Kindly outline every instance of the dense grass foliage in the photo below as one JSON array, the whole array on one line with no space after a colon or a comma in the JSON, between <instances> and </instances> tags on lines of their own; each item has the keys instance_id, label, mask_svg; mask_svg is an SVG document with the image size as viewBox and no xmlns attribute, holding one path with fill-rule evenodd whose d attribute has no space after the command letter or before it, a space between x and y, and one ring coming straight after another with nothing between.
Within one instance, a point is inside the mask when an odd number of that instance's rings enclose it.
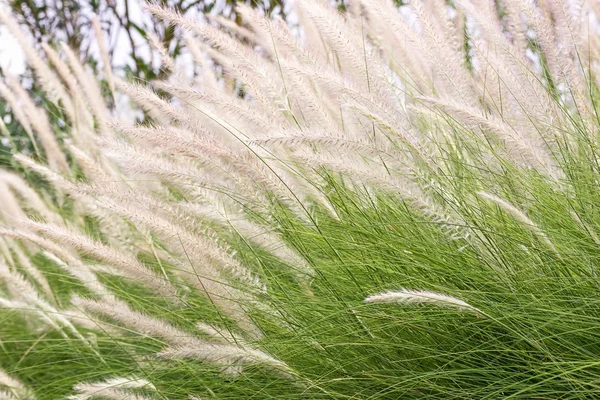
<instances>
[{"instance_id":1,"label":"dense grass foliage","mask_svg":"<svg viewBox=\"0 0 600 400\"><path fill-rule=\"evenodd\" d=\"M245 26L194 21L150 3L146 11L177 27L195 61L194 77L187 76L158 43L154 43L167 80L127 83L105 68L102 79L113 95L125 94L149 116L139 124L105 108L98 80L72 50L45 47L43 58L31 47L10 15L0 12L0 19L24 47L38 84L53 104L36 105L13 77L5 77L0 90L33 146L14 148L12 172L0 172L0 399L363 399L434 398L457 399L576 399L600 397L600 273L599 151L597 5L563 1L489 0L415 1L399 10L388 0L351 1L343 14L317 0L302 0L297 3L298 32L241 4L238 9Z\"/></svg>"}]
</instances>

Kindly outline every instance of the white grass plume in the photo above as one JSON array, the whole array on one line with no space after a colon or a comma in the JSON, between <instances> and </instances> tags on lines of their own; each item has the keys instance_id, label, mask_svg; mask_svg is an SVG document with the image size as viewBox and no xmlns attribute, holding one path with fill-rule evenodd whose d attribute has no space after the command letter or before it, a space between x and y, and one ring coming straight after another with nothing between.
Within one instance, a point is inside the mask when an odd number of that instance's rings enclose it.
<instances>
[{"instance_id":1,"label":"white grass plume","mask_svg":"<svg viewBox=\"0 0 600 400\"><path fill-rule=\"evenodd\" d=\"M67 111L70 115L74 115L73 106L68 95L59 80L50 69L47 64L38 54L32 45L30 40L26 37L13 15L3 9L0 9L0 20L8 29L13 36L18 42L21 48L24 52L27 58L28 63L32 68L39 82L52 99L56 101L60 100Z\"/></svg>"},{"instance_id":2,"label":"white grass plume","mask_svg":"<svg viewBox=\"0 0 600 400\"><path fill-rule=\"evenodd\" d=\"M147 380L131 376L132 377L118 377L110 378L97 382L82 382L77 384L72 388L78 393L67 398L73 400L86 400L98 397L108 399L115 399L146 400L150 398L131 390L136 390L143 389L147 391L156 391L156 387L151 382Z\"/></svg>"},{"instance_id":3,"label":"white grass plume","mask_svg":"<svg viewBox=\"0 0 600 400\"><path fill-rule=\"evenodd\" d=\"M0 388L5 389L8 396L7 400L13 399L20 400L33 400L35 399L32 392L20 381L7 373L4 370L0 369ZM4 398L2 392L0 392L0 398Z\"/></svg>"},{"instance_id":4,"label":"white grass plume","mask_svg":"<svg viewBox=\"0 0 600 400\"><path fill-rule=\"evenodd\" d=\"M45 251L44 255L68 273L76 278L87 288L92 292L97 294L102 297L108 295L107 289L99 282L95 274L76 257L71 253L57 244L36 234L31 233L23 230L15 229L5 229L0 226L0 235L11 238L30 242L38 246Z\"/></svg>"},{"instance_id":5,"label":"white grass plume","mask_svg":"<svg viewBox=\"0 0 600 400\"><path fill-rule=\"evenodd\" d=\"M86 313L99 314L112 319L118 323L118 326L123 326L143 336L149 336L161 339L168 343L176 345L184 345L194 341L193 336L189 333L179 329L168 323L144 313L134 310L126 303L115 298L98 301L83 298L79 296L74 296L71 301L76 308Z\"/></svg>"},{"instance_id":6,"label":"white grass plume","mask_svg":"<svg viewBox=\"0 0 600 400\"><path fill-rule=\"evenodd\" d=\"M40 107L36 105L30 94L23 88L16 78L8 74L5 74L8 85L13 92L21 100L23 110L30 122L32 128L43 147L48 164L57 172L68 173L69 167L64 153L59 144L47 115Z\"/></svg>"},{"instance_id":7,"label":"white grass plume","mask_svg":"<svg viewBox=\"0 0 600 400\"><path fill-rule=\"evenodd\" d=\"M26 205L39 215L39 216L48 221L56 222L60 220L59 215L49 209L46 203L38 193L26 183L24 179L13 173L2 171L0 171L0 181L4 181L12 190L14 192L19 195Z\"/></svg>"},{"instance_id":8,"label":"white grass plume","mask_svg":"<svg viewBox=\"0 0 600 400\"><path fill-rule=\"evenodd\" d=\"M79 339L84 343L90 345L87 341L79 332L71 322L66 318L53 306L45 300L41 296L33 285L19 273L9 269L4 263L0 262L0 278L6 283L13 295L19 298L24 302L38 309L41 315L56 329L62 333L64 327L70 331Z\"/></svg>"},{"instance_id":9,"label":"white grass plume","mask_svg":"<svg viewBox=\"0 0 600 400\"><path fill-rule=\"evenodd\" d=\"M99 50L103 65L104 77L108 84L110 90L114 97L115 88L114 79L108 52L101 25L96 14L92 18L92 23L96 37L97 45L98 43Z\"/></svg>"},{"instance_id":10,"label":"white grass plume","mask_svg":"<svg viewBox=\"0 0 600 400\"><path fill-rule=\"evenodd\" d=\"M165 278L158 275L154 272L150 270L135 257L130 254L93 240L89 237L56 225L38 223L30 220L20 222L24 227L41 235L49 238L63 246L66 245L76 250L85 254L90 255L104 262L114 266L125 276L129 277L135 281L141 282L148 287L157 290L158 293L170 298L176 295L177 291Z\"/></svg>"},{"instance_id":11,"label":"white grass plume","mask_svg":"<svg viewBox=\"0 0 600 400\"><path fill-rule=\"evenodd\" d=\"M514 206L507 201L495 195L482 191L478 191L477 195L482 198L497 205L503 210L510 215L538 238L542 242L548 246L555 254L560 255L552 242L540 227L525 214L525 213Z\"/></svg>"},{"instance_id":12,"label":"white grass plume","mask_svg":"<svg viewBox=\"0 0 600 400\"><path fill-rule=\"evenodd\" d=\"M287 364L270 356L262 351L238 346L218 344L206 344L200 347L191 347L187 346L179 347L170 347L158 353L157 356L161 358L172 359L194 358L200 360L208 361L216 364L226 366L239 364L246 365L262 365L270 368L279 375L289 378L293 378L294 374Z\"/></svg>"},{"instance_id":13,"label":"white grass plume","mask_svg":"<svg viewBox=\"0 0 600 400\"><path fill-rule=\"evenodd\" d=\"M31 261L30 255L25 253L25 251L13 240L7 238L6 242L11 251L15 254L16 261L26 273L30 277L38 284L48 299L53 298L54 294L48 281L44 275Z\"/></svg>"},{"instance_id":14,"label":"white grass plume","mask_svg":"<svg viewBox=\"0 0 600 400\"><path fill-rule=\"evenodd\" d=\"M259 350L233 343L223 344L215 344L207 342L162 320L132 309L125 303L117 299L100 301L88 300L75 295L72 301L74 306L85 311L103 315L117 321L119 325L125 326L139 334L159 338L171 346L156 355L160 357L173 359L178 358L197 358L217 365L224 366L237 363L246 364L261 364L269 366L289 375L289 369L285 363L274 358ZM217 339L226 341L232 338L226 335L220 335ZM215 339L216 331L209 334ZM202 325L200 327L207 331L206 327Z\"/></svg>"},{"instance_id":15,"label":"white grass plume","mask_svg":"<svg viewBox=\"0 0 600 400\"><path fill-rule=\"evenodd\" d=\"M418 304L432 304L450 307L465 311L469 311L480 315L484 315L479 309L474 307L462 300L448 295L427 291L400 289L402 290L384 292L369 296L364 301L367 303L385 303Z\"/></svg>"}]
</instances>

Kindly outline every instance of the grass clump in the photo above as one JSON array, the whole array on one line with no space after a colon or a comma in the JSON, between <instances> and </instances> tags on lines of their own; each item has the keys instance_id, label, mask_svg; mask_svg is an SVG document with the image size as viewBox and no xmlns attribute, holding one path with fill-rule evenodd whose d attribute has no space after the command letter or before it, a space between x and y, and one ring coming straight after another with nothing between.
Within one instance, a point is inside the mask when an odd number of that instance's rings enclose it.
<instances>
[{"instance_id":1,"label":"grass clump","mask_svg":"<svg viewBox=\"0 0 600 400\"><path fill-rule=\"evenodd\" d=\"M103 106L98 83L70 50L45 48L46 58L26 49L38 83L61 110L62 135L53 135L48 116L8 79L2 91L36 144L34 153L13 156L25 173L1 172L0 277L0 397L22 399L203 399L207 398L348 399L408 398L495 399L594 398L600 394L597 378L600 371L599 233L597 80L598 34L585 25L596 8L557 0L536 4L523 0L488 2L412 2L399 12L389 1L371 0L352 2L343 15L316 0L302 0L297 6L301 34L240 4L237 11L247 26L229 32L230 26L193 21L153 3L145 10L175 25L186 38L197 69L189 78L170 59L164 60L167 80L142 84L125 82L106 68L103 76L147 113L148 119L134 124ZM1 12L0 18L17 38L21 34L10 16ZM207 59L221 66L217 75Z\"/></svg>"}]
</instances>

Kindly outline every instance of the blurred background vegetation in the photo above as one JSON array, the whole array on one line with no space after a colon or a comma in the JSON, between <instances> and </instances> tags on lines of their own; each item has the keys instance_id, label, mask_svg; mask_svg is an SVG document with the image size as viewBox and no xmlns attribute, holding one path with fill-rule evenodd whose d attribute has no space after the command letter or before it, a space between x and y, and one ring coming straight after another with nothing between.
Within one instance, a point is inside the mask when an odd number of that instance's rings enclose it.
<instances>
[{"instance_id":1,"label":"blurred background vegetation","mask_svg":"<svg viewBox=\"0 0 600 400\"><path fill-rule=\"evenodd\" d=\"M55 48L63 41L72 49L77 50L82 60L98 73L102 63L97 48L97 43L92 25L92 17L97 15L103 32L114 71L120 75L145 81L162 78L165 71L161 71L150 43L149 33L155 35L176 62L182 55L182 37L174 28L142 11L142 0L8 0L7 6L38 48L44 42ZM14 117L11 108L4 99L0 98L0 117L11 134L11 141L4 137L0 143L0 167L12 167L12 153L17 152L31 153L32 145L27 134ZM206 14L219 15L232 20L240 25L244 23L234 11L234 0L160 0L160 4L178 10L184 15L199 18ZM56 117L52 124L55 129L60 129L59 119L62 112L45 97L43 91L35 85L31 70L26 66L24 71L18 71L19 77L36 102L48 111L50 116ZM286 8L280 0L262 0L248 3L274 17L286 18ZM0 40L13 40L7 32ZM12 71L5 71L0 66L0 74L4 76ZM107 102L112 108L111 99L107 92ZM13 56L6 53L2 56Z\"/></svg>"}]
</instances>

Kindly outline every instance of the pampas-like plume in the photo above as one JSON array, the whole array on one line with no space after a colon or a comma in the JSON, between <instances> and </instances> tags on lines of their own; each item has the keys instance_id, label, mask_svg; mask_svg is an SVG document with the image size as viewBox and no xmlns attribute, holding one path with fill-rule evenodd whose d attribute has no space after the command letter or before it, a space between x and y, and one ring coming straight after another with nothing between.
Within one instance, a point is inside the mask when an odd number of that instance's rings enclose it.
<instances>
[{"instance_id":1,"label":"pampas-like plume","mask_svg":"<svg viewBox=\"0 0 600 400\"><path fill-rule=\"evenodd\" d=\"M19 203L18 199L16 197L5 182L0 181L0 198L2 202L3 208L0 212L0 216L3 220L10 221L16 219L25 218L26 216L25 212Z\"/></svg>"},{"instance_id":2,"label":"pampas-like plume","mask_svg":"<svg viewBox=\"0 0 600 400\"><path fill-rule=\"evenodd\" d=\"M128 396L135 396L135 394L126 392L126 390L137 389L143 389L156 390L155 386L148 380L135 377L115 377L113 378L109 378L103 381L95 382L82 382L75 385L74 390L80 393L76 396L69 397L75 399L87 399L93 397L104 397L113 398L112 393L120 393L122 397L119 398L137 398ZM107 396L106 392L111 392L111 395ZM118 388L118 392L114 390Z\"/></svg>"},{"instance_id":3,"label":"pampas-like plume","mask_svg":"<svg viewBox=\"0 0 600 400\"><path fill-rule=\"evenodd\" d=\"M157 354L161 358L195 358L222 366L227 366L231 364L263 364L289 376L291 372L285 363L272 357L261 351L246 346L230 344L217 344L207 343L189 333L175 327L168 323L143 313L133 310L124 302L117 300L105 300L100 302L86 299L77 296L71 301L76 307L111 318L140 334L160 338L171 346ZM229 338L223 334L220 339L225 341Z\"/></svg>"},{"instance_id":4,"label":"pampas-like plume","mask_svg":"<svg viewBox=\"0 0 600 400\"><path fill-rule=\"evenodd\" d=\"M95 14L92 18L92 22L98 44L99 50L103 65L104 77L108 84L110 90L114 97L115 87L111 65L108 52L104 38L103 30L97 17Z\"/></svg>"},{"instance_id":5,"label":"pampas-like plume","mask_svg":"<svg viewBox=\"0 0 600 400\"><path fill-rule=\"evenodd\" d=\"M272 65L261 58L253 51L216 28L206 24L200 25L184 17L177 13L160 7L154 4L149 4L145 7L159 18L178 24L183 28L206 40L221 51L226 56L219 56L219 52L212 55L218 57L220 62L227 68L235 72L238 77L242 77L245 84L249 87L252 94L261 105L267 113L278 119L282 116L279 110L282 108L291 111L281 92L281 85L274 77L278 76Z\"/></svg>"},{"instance_id":6,"label":"pampas-like plume","mask_svg":"<svg viewBox=\"0 0 600 400\"><path fill-rule=\"evenodd\" d=\"M168 126L171 122L176 123L181 123L194 129L198 129L197 121L191 121L189 117L179 109L172 104L158 96L155 92L146 87L136 84L127 83L120 79L116 79L117 88L125 93L132 99L153 118L160 122L164 126Z\"/></svg>"},{"instance_id":7,"label":"pampas-like plume","mask_svg":"<svg viewBox=\"0 0 600 400\"><path fill-rule=\"evenodd\" d=\"M510 215L538 238L542 242L548 246L555 254L559 254L556 248L552 242L539 226L533 221L523 212L505 200L499 197L489 193L480 191L476 194L482 198L495 204Z\"/></svg>"},{"instance_id":8,"label":"pampas-like plume","mask_svg":"<svg viewBox=\"0 0 600 400\"><path fill-rule=\"evenodd\" d=\"M29 157L22 154L17 154L13 156L15 160L25 167L32 169L34 171L46 179L60 191L67 191L71 184L65 177L49 168L43 165L39 164Z\"/></svg>"},{"instance_id":9,"label":"pampas-like plume","mask_svg":"<svg viewBox=\"0 0 600 400\"><path fill-rule=\"evenodd\" d=\"M112 400L120 400L124 399L135 400L150 400L151 398L132 391L142 389L154 391L157 390L152 383L144 379L133 377L118 377L116 378L110 378L103 381L90 383L86 382L79 383L72 388L78 393L70 396L66 399L75 400L87 400L93 398L100 398Z\"/></svg>"},{"instance_id":10,"label":"pampas-like plume","mask_svg":"<svg viewBox=\"0 0 600 400\"><path fill-rule=\"evenodd\" d=\"M33 394L24 384L1 369L0 370L0 387L7 390L4 392L0 391L0 399L4 399L8 400L12 399L21 400L35 400ZM6 393L6 397L2 397L5 395L2 393Z\"/></svg>"},{"instance_id":11,"label":"pampas-like plume","mask_svg":"<svg viewBox=\"0 0 600 400\"><path fill-rule=\"evenodd\" d=\"M48 298L52 298L54 294L47 279L46 278L39 269L35 267L31 261L30 257L11 239L7 239L8 246L16 256L16 260L23 269L41 288L44 293Z\"/></svg>"},{"instance_id":12,"label":"pampas-like plume","mask_svg":"<svg viewBox=\"0 0 600 400\"><path fill-rule=\"evenodd\" d=\"M430 98L418 98L422 101L440 109L447 115L452 117L474 130L479 129L488 134L507 143L508 154L512 161L518 164L523 162L527 166L533 167L547 174L553 178L557 179L562 175L560 170L556 166L550 155L548 150L541 140L527 136L493 116L485 117L480 114L477 110L456 104L446 100Z\"/></svg>"},{"instance_id":13,"label":"pampas-like plume","mask_svg":"<svg viewBox=\"0 0 600 400\"><path fill-rule=\"evenodd\" d=\"M2 82L0 82L0 96L10 105L12 112L14 116L21 125L31 141L32 144L37 155L40 156L41 154L34 136L33 130L30 122L27 115L24 111L18 99L6 85Z\"/></svg>"},{"instance_id":14,"label":"pampas-like plume","mask_svg":"<svg viewBox=\"0 0 600 400\"><path fill-rule=\"evenodd\" d=\"M124 302L114 298L97 301L83 298L79 296L74 296L71 301L74 306L78 309L85 312L103 315L116 321L120 326L124 326L143 336L149 336L161 339L167 343L174 345L184 345L196 342L191 334L177 328L168 323L141 312L133 310Z\"/></svg>"},{"instance_id":15,"label":"pampas-like plume","mask_svg":"<svg viewBox=\"0 0 600 400\"><path fill-rule=\"evenodd\" d=\"M56 76L52 72L45 61L40 57L28 38L24 34L14 17L4 9L0 9L0 20L9 30L12 35L19 43L20 47L24 52L27 58L28 63L34 71L39 82L47 93L55 100L60 100L67 111L68 115L74 115L73 106L69 96Z\"/></svg>"},{"instance_id":16,"label":"pampas-like plume","mask_svg":"<svg viewBox=\"0 0 600 400\"><path fill-rule=\"evenodd\" d=\"M175 66L175 62L168 52L168 49L165 48L163 44L158 37L152 32L147 32L147 36L152 47L155 50L159 53L162 67L165 71L170 72L174 71Z\"/></svg>"},{"instance_id":17,"label":"pampas-like plume","mask_svg":"<svg viewBox=\"0 0 600 400\"><path fill-rule=\"evenodd\" d=\"M69 167L64 153L60 147L48 117L44 111L37 106L29 94L14 77L10 75L6 75L6 80L13 93L17 95L21 101L24 113L26 114L31 124L33 131L37 133L37 137L42 145L49 165L57 172L68 173Z\"/></svg>"},{"instance_id":18,"label":"pampas-like plume","mask_svg":"<svg viewBox=\"0 0 600 400\"><path fill-rule=\"evenodd\" d=\"M271 368L279 374L287 378L293 378L294 374L287 364L268 355L261 351L243 347L237 346L218 344L205 344L200 347L182 346L184 347L171 347L161 351L156 356L169 359L193 358L214 363L218 365L222 365L227 366L236 364L249 365L262 365Z\"/></svg>"},{"instance_id":19,"label":"pampas-like plume","mask_svg":"<svg viewBox=\"0 0 600 400\"><path fill-rule=\"evenodd\" d=\"M75 325L93 331L101 332L115 337L123 336L124 330L117 326L100 320L77 308L62 309L61 314Z\"/></svg>"},{"instance_id":20,"label":"pampas-like plume","mask_svg":"<svg viewBox=\"0 0 600 400\"><path fill-rule=\"evenodd\" d=\"M96 399L117 400L154 400L154 397L150 397L146 396L126 390L120 389L106 388L98 391L82 392L75 395L71 395L65 398L72 400L88 400L92 398Z\"/></svg>"},{"instance_id":21,"label":"pampas-like plume","mask_svg":"<svg viewBox=\"0 0 600 400\"><path fill-rule=\"evenodd\" d=\"M95 117L99 132L109 137L111 136L110 131L106 128L107 118L107 111L102 99L103 99L101 90L93 74L89 72L91 70L85 68L80 61L78 56L74 51L70 49L66 43L62 42L61 47L68 60L74 78L80 87L83 88L84 100L89 109Z\"/></svg>"},{"instance_id":22,"label":"pampas-like plume","mask_svg":"<svg viewBox=\"0 0 600 400\"><path fill-rule=\"evenodd\" d=\"M24 228L32 231L49 238L62 245L66 245L82 253L93 256L101 261L114 266L122 273L133 280L142 283L146 286L157 291L160 294L168 298L175 297L178 290L162 277L150 270L132 255L95 241L84 235L79 234L71 230L53 225L37 223L33 221L27 220L21 222Z\"/></svg>"},{"instance_id":23,"label":"pampas-like plume","mask_svg":"<svg viewBox=\"0 0 600 400\"><path fill-rule=\"evenodd\" d=\"M247 341L242 337L236 334L230 330L218 327L204 323L200 322L196 324L197 329L209 336L210 338L215 340L221 343L228 344L243 344Z\"/></svg>"},{"instance_id":24,"label":"pampas-like plume","mask_svg":"<svg viewBox=\"0 0 600 400\"><path fill-rule=\"evenodd\" d=\"M85 93L75 78L72 74L70 69L66 62L62 60L59 53L46 43L40 44L46 55L60 77L66 84L72 99L74 110L74 115L70 116L73 125L72 136L77 143L81 143L85 140L90 141L89 133L94 132L94 119L91 113L86 106Z\"/></svg>"},{"instance_id":25,"label":"pampas-like plume","mask_svg":"<svg viewBox=\"0 0 600 400\"><path fill-rule=\"evenodd\" d=\"M481 310L472 306L464 301L454 297L439 293L427 291L412 290L406 289L400 289L402 290L384 292L367 297L364 301L367 303L394 303L417 304L427 304L427 303L455 308L460 310L473 312L477 314L484 315Z\"/></svg>"},{"instance_id":26,"label":"pampas-like plume","mask_svg":"<svg viewBox=\"0 0 600 400\"><path fill-rule=\"evenodd\" d=\"M42 298L34 287L20 274L9 269L4 263L0 262L0 278L5 281L13 295L22 299L25 303L33 306L38 309L43 318L47 321L58 331L62 333L62 327L66 327L79 339L85 344L89 344L86 339L82 336L72 323L66 318L54 307L44 300Z\"/></svg>"},{"instance_id":27,"label":"pampas-like plume","mask_svg":"<svg viewBox=\"0 0 600 400\"><path fill-rule=\"evenodd\" d=\"M106 288L99 282L95 274L76 257L72 254L55 243L40 236L26 231L13 229L11 230L0 227L0 236L4 236L15 239L28 241L36 245L45 250L45 255L68 273L76 278L88 289L92 292L102 296L108 295Z\"/></svg>"},{"instance_id":28,"label":"pampas-like plume","mask_svg":"<svg viewBox=\"0 0 600 400\"><path fill-rule=\"evenodd\" d=\"M191 203L182 205L184 209L205 219L211 220L226 227L230 226L245 239L274 255L291 266L297 268L300 273L311 276L314 272L305 259L295 251L288 246L276 232L269 231L267 227L263 227L247 219L241 211L221 209L213 204L212 206L205 206Z\"/></svg>"},{"instance_id":29,"label":"pampas-like plume","mask_svg":"<svg viewBox=\"0 0 600 400\"><path fill-rule=\"evenodd\" d=\"M22 199L33 211L37 213L44 219L48 221L58 221L59 219L57 214L49 210L49 209L45 202L36 191L31 188L22 178L15 174L10 172L0 171L0 181L4 181L13 191L19 195Z\"/></svg>"},{"instance_id":30,"label":"pampas-like plume","mask_svg":"<svg viewBox=\"0 0 600 400\"><path fill-rule=\"evenodd\" d=\"M179 255L184 260L188 260L191 269L198 269L201 275L210 279L219 280L219 277L229 275L260 291L264 291L264 285L224 249L219 246L217 242L196 234L187 227L171 222L168 218L152 213L152 209L147 206L156 206L161 202L145 196L140 193L126 192L120 188L115 190L105 186L87 185L78 185L81 190L101 199L101 205L118 214L123 216L136 223L153 231L168 245L170 250ZM134 201L137 206L141 203L147 207L141 209L133 206Z\"/></svg>"}]
</instances>

